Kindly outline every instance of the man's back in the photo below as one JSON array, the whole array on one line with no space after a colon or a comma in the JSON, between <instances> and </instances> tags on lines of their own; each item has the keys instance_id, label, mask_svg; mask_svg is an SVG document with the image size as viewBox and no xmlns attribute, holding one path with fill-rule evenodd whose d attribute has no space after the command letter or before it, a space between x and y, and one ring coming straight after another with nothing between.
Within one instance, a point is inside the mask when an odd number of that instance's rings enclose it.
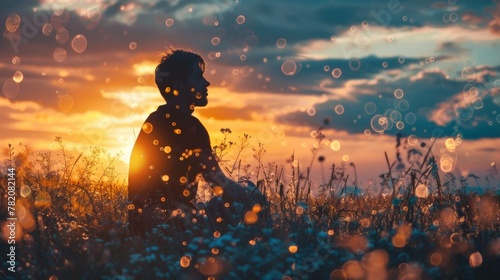
<instances>
[{"instance_id":1,"label":"man's back","mask_svg":"<svg viewBox=\"0 0 500 280\"><path fill-rule=\"evenodd\" d=\"M148 117L143 126L132 151L130 163L128 195L134 206L130 207L132 215L136 214L141 215L145 207L153 208L158 207L171 210L176 208L179 203L190 204L195 197L200 173L210 170L216 163L214 159L207 155L211 155L210 139L207 132L197 118L181 112L173 106L162 105Z\"/></svg>"}]
</instances>

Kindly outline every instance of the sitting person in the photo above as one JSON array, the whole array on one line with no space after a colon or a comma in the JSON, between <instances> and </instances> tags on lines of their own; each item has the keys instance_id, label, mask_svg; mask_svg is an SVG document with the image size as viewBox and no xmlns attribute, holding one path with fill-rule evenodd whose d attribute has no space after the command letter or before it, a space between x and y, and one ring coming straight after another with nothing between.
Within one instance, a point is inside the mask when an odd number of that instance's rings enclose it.
<instances>
[{"instance_id":1,"label":"sitting person","mask_svg":"<svg viewBox=\"0 0 500 280\"><path fill-rule=\"evenodd\" d=\"M130 161L128 193L129 201L129 225L131 233L143 235L160 221L150 218L162 212L166 218L174 210L185 207L196 209L195 200L199 181L208 183L219 197L210 202L208 212L213 216L221 215L221 205L240 204L244 207L235 214L242 218L244 213L258 203L264 210L258 215L262 216L267 209L267 203L263 195L254 188L243 187L225 176L213 155L208 132L198 119L192 115L196 106L207 106L208 87L210 83L203 77L205 66L204 60L197 54L183 50L172 50L164 56L155 71L155 80L159 90L166 103L150 114L144 123L133 148ZM226 222L234 224L240 222L232 220L227 215Z\"/></svg>"}]
</instances>

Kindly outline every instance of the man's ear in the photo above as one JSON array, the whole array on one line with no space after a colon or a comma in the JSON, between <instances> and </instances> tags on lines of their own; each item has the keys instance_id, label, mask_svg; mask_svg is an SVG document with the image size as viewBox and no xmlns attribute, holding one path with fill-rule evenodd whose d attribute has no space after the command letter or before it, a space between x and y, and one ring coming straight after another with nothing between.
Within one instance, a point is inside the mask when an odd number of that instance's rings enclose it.
<instances>
[{"instance_id":1,"label":"man's ear","mask_svg":"<svg viewBox=\"0 0 500 280\"><path fill-rule=\"evenodd\" d=\"M186 90L185 89L185 87L183 83L179 81L174 81L172 84L173 90L182 91Z\"/></svg>"}]
</instances>

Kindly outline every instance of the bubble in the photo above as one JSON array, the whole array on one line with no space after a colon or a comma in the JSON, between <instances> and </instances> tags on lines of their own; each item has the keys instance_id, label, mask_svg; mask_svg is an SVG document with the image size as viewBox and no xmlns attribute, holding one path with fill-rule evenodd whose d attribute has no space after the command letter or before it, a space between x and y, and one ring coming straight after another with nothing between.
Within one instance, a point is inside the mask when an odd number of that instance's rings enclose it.
<instances>
[{"instance_id":1,"label":"bubble","mask_svg":"<svg viewBox=\"0 0 500 280\"><path fill-rule=\"evenodd\" d=\"M477 98L472 101L472 107L477 110L481 109L482 107L483 109L484 104L482 99L481 98Z\"/></svg>"},{"instance_id":2,"label":"bubble","mask_svg":"<svg viewBox=\"0 0 500 280\"><path fill-rule=\"evenodd\" d=\"M330 144L330 148L334 151L339 151L341 147L340 142L336 140L332 141Z\"/></svg>"},{"instance_id":3,"label":"bubble","mask_svg":"<svg viewBox=\"0 0 500 280\"><path fill-rule=\"evenodd\" d=\"M475 252L471 254L469 258L469 262L470 266L474 268L479 266L481 265L483 260L481 255L480 252Z\"/></svg>"},{"instance_id":4,"label":"bubble","mask_svg":"<svg viewBox=\"0 0 500 280\"><path fill-rule=\"evenodd\" d=\"M26 185L22 185L20 191L20 195L23 197L28 197L31 193L31 188L28 186Z\"/></svg>"},{"instance_id":5,"label":"bubble","mask_svg":"<svg viewBox=\"0 0 500 280\"><path fill-rule=\"evenodd\" d=\"M129 45L129 47L131 50L135 50L137 47L137 43L135 42L131 42Z\"/></svg>"},{"instance_id":6,"label":"bubble","mask_svg":"<svg viewBox=\"0 0 500 280\"><path fill-rule=\"evenodd\" d=\"M367 102L364 107L366 113L370 115L375 113L377 109L377 107L375 103L373 102Z\"/></svg>"},{"instance_id":7,"label":"bubble","mask_svg":"<svg viewBox=\"0 0 500 280\"><path fill-rule=\"evenodd\" d=\"M409 136L408 135L407 142L410 146L414 146L418 144L419 141L415 134L414 136L413 134Z\"/></svg>"},{"instance_id":8,"label":"bubble","mask_svg":"<svg viewBox=\"0 0 500 280\"><path fill-rule=\"evenodd\" d=\"M473 117L473 114L474 110L471 105L465 102L466 101L462 101L456 104L455 103L454 110L455 114L459 119L464 121L469 120Z\"/></svg>"},{"instance_id":9,"label":"bubble","mask_svg":"<svg viewBox=\"0 0 500 280\"><path fill-rule=\"evenodd\" d=\"M6 20L5 24L6 28L9 32L16 32L18 29L20 25L21 21L21 19L19 15L15 13L14 13L10 15L9 16Z\"/></svg>"},{"instance_id":10,"label":"bubble","mask_svg":"<svg viewBox=\"0 0 500 280\"><path fill-rule=\"evenodd\" d=\"M371 134L371 130L367 129L364 130L364 135L366 136L370 136Z\"/></svg>"},{"instance_id":11,"label":"bubble","mask_svg":"<svg viewBox=\"0 0 500 280\"><path fill-rule=\"evenodd\" d=\"M69 95L65 94L60 97L58 102L58 106L61 111L65 113L70 112L74 104L73 98Z\"/></svg>"},{"instance_id":12,"label":"bubble","mask_svg":"<svg viewBox=\"0 0 500 280\"><path fill-rule=\"evenodd\" d=\"M249 36L245 38L244 42L244 46L251 48L256 47L259 41L258 37L257 36L252 34L252 35Z\"/></svg>"},{"instance_id":13,"label":"bubble","mask_svg":"<svg viewBox=\"0 0 500 280\"><path fill-rule=\"evenodd\" d=\"M394 42L392 41L394 40L392 36L388 36L387 41L390 43Z\"/></svg>"},{"instance_id":14,"label":"bubble","mask_svg":"<svg viewBox=\"0 0 500 280\"><path fill-rule=\"evenodd\" d=\"M87 45L87 41L86 37L80 34L74 37L71 43L71 45L74 51L78 53L82 53L86 49Z\"/></svg>"},{"instance_id":15,"label":"bubble","mask_svg":"<svg viewBox=\"0 0 500 280\"><path fill-rule=\"evenodd\" d=\"M371 120L371 128L375 131L379 133L383 133L388 127L389 123L387 117L383 116L384 115L376 114Z\"/></svg>"},{"instance_id":16,"label":"bubble","mask_svg":"<svg viewBox=\"0 0 500 280\"><path fill-rule=\"evenodd\" d=\"M65 8L64 4L59 1L56 1L52 6L52 10L55 16L61 16L63 13L65 9Z\"/></svg>"},{"instance_id":17,"label":"bubble","mask_svg":"<svg viewBox=\"0 0 500 280\"><path fill-rule=\"evenodd\" d=\"M252 210L251 211L255 213L258 213L262 211L263 209L261 204L257 203L252 206Z\"/></svg>"},{"instance_id":18,"label":"bubble","mask_svg":"<svg viewBox=\"0 0 500 280\"><path fill-rule=\"evenodd\" d=\"M290 60L286 60L282 65L281 68L282 71L285 75L290 76L295 74L297 70L297 65L294 61Z\"/></svg>"},{"instance_id":19,"label":"bubble","mask_svg":"<svg viewBox=\"0 0 500 280\"><path fill-rule=\"evenodd\" d=\"M42 33L47 36L51 35L53 31L53 28L51 24L49 23L45 23L42 28Z\"/></svg>"},{"instance_id":20,"label":"bubble","mask_svg":"<svg viewBox=\"0 0 500 280\"><path fill-rule=\"evenodd\" d=\"M220 44L220 38L218 37L213 37L211 40L212 45L216 46Z\"/></svg>"},{"instance_id":21,"label":"bubble","mask_svg":"<svg viewBox=\"0 0 500 280\"><path fill-rule=\"evenodd\" d=\"M473 100L478 96L479 92L478 88L474 86L470 86L469 88L470 83L468 83L468 84L464 86L463 92L465 100L465 101L469 102Z\"/></svg>"},{"instance_id":22,"label":"bubble","mask_svg":"<svg viewBox=\"0 0 500 280\"><path fill-rule=\"evenodd\" d=\"M69 38L69 34L66 28L62 27L64 28L59 28L56 34L56 41L61 44L67 43L66 42Z\"/></svg>"},{"instance_id":23,"label":"bubble","mask_svg":"<svg viewBox=\"0 0 500 280\"><path fill-rule=\"evenodd\" d=\"M455 162L451 155L447 154L445 154L441 157L440 162L440 167L443 172L447 173L453 171L455 164Z\"/></svg>"},{"instance_id":24,"label":"bubble","mask_svg":"<svg viewBox=\"0 0 500 280\"><path fill-rule=\"evenodd\" d=\"M455 140L453 138L449 138L444 142L444 146L445 145L447 150L449 151L447 152L453 152L455 151L456 143L455 145Z\"/></svg>"},{"instance_id":25,"label":"bubble","mask_svg":"<svg viewBox=\"0 0 500 280\"><path fill-rule=\"evenodd\" d=\"M21 83L23 81L23 77L24 77L22 73L23 72L17 71L16 71L13 76L13 81L17 83Z\"/></svg>"},{"instance_id":26,"label":"bubble","mask_svg":"<svg viewBox=\"0 0 500 280\"><path fill-rule=\"evenodd\" d=\"M431 264L435 266L439 266L442 262L443 258L442 258L441 254L437 253L433 253L430 257L429 261L430 261Z\"/></svg>"},{"instance_id":27,"label":"bubble","mask_svg":"<svg viewBox=\"0 0 500 280\"><path fill-rule=\"evenodd\" d=\"M355 32L357 30L356 26L351 26L350 29L351 32Z\"/></svg>"},{"instance_id":28,"label":"bubble","mask_svg":"<svg viewBox=\"0 0 500 280\"><path fill-rule=\"evenodd\" d=\"M268 60L265 56L263 59L263 63L267 63L268 61Z\"/></svg>"},{"instance_id":29,"label":"bubble","mask_svg":"<svg viewBox=\"0 0 500 280\"><path fill-rule=\"evenodd\" d=\"M56 48L54 51L53 56L55 60L55 61L59 62L63 62L66 58L67 57L67 53L65 49L61 48Z\"/></svg>"},{"instance_id":30,"label":"bubble","mask_svg":"<svg viewBox=\"0 0 500 280\"><path fill-rule=\"evenodd\" d=\"M35 207L40 208L48 207L52 204L51 199L50 194L44 191L40 191L42 192L38 192L35 198Z\"/></svg>"},{"instance_id":31,"label":"bubble","mask_svg":"<svg viewBox=\"0 0 500 280\"><path fill-rule=\"evenodd\" d=\"M332 35L330 38L330 39L332 42L336 40L336 37Z\"/></svg>"},{"instance_id":32,"label":"bubble","mask_svg":"<svg viewBox=\"0 0 500 280\"><path fill-rule=\"evenodd\" d=\"M403 57L399 57L398 60L399 63L402 64L405 62L405 58Z\"/></svg>"},{"instance_id":33,"label":"bubble","mask_svg":"<svg viewBox=\"0 0 500 280\"><path fill-rule=\"evenodd\" d=\"M244 216L244 220L245 224L250 225L254 224L258 221L258 217L256 213L253 211L247 211Z\"/></svg>"},{"instance_id":34,"label":"bubble","mask_svg":"<svg viewBox=\"0 0 500 280\"><path fill-rule=\"evenodd\" d=\"M242 24L245 22L245 17L243 15L239 15L236 19L236 22L241 25Z\"/></svg>"},{"instance_id":35,"label":"bubble","mask_svg":"<svg viewBox=\"0 0 500 280\"><path fill-rule=\"evenodd\" d=\"M406 246L407 241L406 238L403 234L399 234L398 232L392 239L392 243L394 247L402 248L402 247Z\"/></svg>"},{"instance_id":36,"label":"bubble","mask_svg":"<svg viewBox=\"0 0 500 280\"><path fill-rule=\"evenodd\" d=\"M362 21L362 25L364 28L368 27L369 23L365 20L366 21Z\"/></svg>"},{"instance_id":37,"label":"bubble","mask_svg":"<svg viewBox=\"0 0 500 280\"><path fill-rule=\"evenodd\" d=\"M387 62L383 62L382 64L383 68L387 68L388 67L388 63Z\"/></svg>"},{"instance_id":38,"label":"bubble","mask_svg":"<svg viewBox=\"0 0 500 280\"><path fill-rule=\"evenodd\" d=\"M281 49L285 48L287 43L286 41L287 40L283 38L279 38L276 42L276 46L280 49Z\"/></svg>"},{"instance_id":39,"label":"bubble","mask_svg":"<svg viewBox=\"0 0 500 280\"><path fill-rule=\"evenodd\" d=\"M400 112L395 110L389 109L391 110L386 111L385 116L389 116L390 120L393 122L397 122L401 120L402 118L402 116Z\"/></svg>"},{"instance_id":40,"label":"bubble","mask_svg":"<svg viewBox=\"0 0 500 280\"><path fill-rule=\"evenodd\" d=\"M9 79L5 81L3 85L3 93L6 97L10 99L14 98L18 95L20 88L18 83L16 83L13 79Z\"/></svg>"},{"instance_id":41,"label":"bubble","mask_svg":"<svg viewBox=\"0 0 500 280\"><path fill-rule=\"evenodd\" d=\"M415 192L415 196L416 196L420 198L427 198L429 194L429 191L426 185L424 184L420 184L416 187Z\"/></svg>"},{"instance_id":42,"label":"bubble","mask_svg":"<svg viewBox=\"0 0 500 280\"><path fill-rule=\"evenodd\" d=\"M327 72L331 69L330 68L328 65L325 65L323 69L324 69L325 72Z\"/></svg>"},{"instance_id":43,"label":"bubble","mask_svg":"<svg viewBox=\"0 0 500 280\"><path fill-rule=\"evenodd\" d=\"M416 121L416 115L414 113L410 112L411 113L406 114L405 118L405 122L410 125L413 125Z\"/></svg>"},{"instance_id":44,"label":"bubble","mask_svg":"<svg viewBox=\"0 0 500 280\"><path fill-rule=\"evenodd\" d=\"M409 108L409 102L406 100L402 99L398 101L397 106L401 112L402 110L403 112L408 110Z\"/></svg>"},{"instance_id":45,"label":"bubble","mask_svg":"<svg viewBox=\"0 0 500 280\"><path fill-rule=\"evenodd\" d=\"M315 108L311 107L307 109L307 113L309 116L313 116L317 113L316 112Z\"/></svg>"},{"instance_id":46,"label":"bubble","mask_svg":"<svg viewBox=\"0 0 500 280\"><path fill-rule=\"evenodd\" d=\"M184 268L189 267L191 259L191 257L189 256L183 256L180 260L180 266Z\"/></svg>"},{"instance_id":47,"label":"bubble","mask_svg":"<svg viewBox=\"0 0 500 280\"><path fill-rule=\"evenodd\" d=\"M352 71L356 71L360 69L361 65L361 63L359 59L351 59L349 62L349 66Z\"/></svg>"},{"instance_id":48,"label":"bubble","mask_svg":"<svg viewBox=\"0 0 500 280\"><path fill-rule=\"evenodd\" d=\"M295 245L290 245L288 249L290 253L294 254L295 253L298 251L298 247Z\"/></svg>"},{"instance_id":49,"label":"bubble","mask_svg":"<svg viewBox=\"0 0 500 280\"><path fill-rule=\"evenodd\" d=\"M95 5L88 8L84 14L80 16L80 19L82 23L87 29L91 29L95 28L102 17L101 11L99 6ZM155 18L155 21L157 21L157 18Z\"/></svg>"},{"instance_id":50,"label":"bubble","mask_svg":"<svg viewBox=\"0 0 500 280\"><path fill-rule=\"evenodd\" d=\"M363 263L364 265L368 270L377 271L381 269L385 268L389 261L390 257L388 253L384 250L382 249L378 249L376 250L366 254L363 258ZM366 217L365 219L369 221Z\"/></svg>"},{"instance_id":51,"label":"bubble","mask_svg":"<svg viewBox=\"0 0 500 280\"><path fill-rule=\"evenodd\" d=\"M450 242L453 244L458 244L462 242L462 238L460 234L455 232L456 233L451 234L450 238Z\"/></svg>"},{"instance_id":52,"label":"bubble","mask_svg":"<svg viewBox=\"0 0 500 280\"><path fill-rule=\"evenodd\" d=\"M147 134L151 133L153 130L153 125L151 123L147 122L145 122L142 127L142 130Z\"/></svg>"},{"instance_id":53,"label":"bubble","mask_svg":"<svg viewBox=\"0 0 500 280\"><path fill-rule=\"evenodd\" d=\"M469 67L464 67L461 72L462 79L467 80L465 81L470 82L474 80L475 80L476 75L475 70L471 67L467 66Z\"/></svg>"},{"instance_id":54,"label":"bubble","mask_svg":"<svg viewBox=\"0 0 500 280\"><path fill-rule=\"evenodd\" d=\"M399 99L403 98L404 94L403 90L398 88L398 90L397 88L394 92L394 96L398 99Z\"/></svg>"},{"instance_id":55,"label":"bubble","mask_svg":"<svg viewBox=\"0 0 500 280\"><path fill-rule=\"evenodd\" d=\"M332 73L331 73L334 78L339 78L341 76L342 72L339 68L334 68L336 69L333 69Z\"/></svg>"},{"instance_id":56,"label":"bubble","mask_svg":"<svg viewBox=\"0 0 500 280\"><path fill-rule=\"evenodd\" d=\"M344 113L344 109L343 105L339 105L341 104L337 105L336 105L334 109L337 114L340 115Z\"/></svg>"},{"instance_id":57,"label":"bubble","mask_svg":"<svg viewBox=\"0 0 500 280\"><path fill-rule=\"evenodd\" d=\"M13 57L11 62L15 65L20 64L21 60L19 57L15 56L16 57Z\"/></svg>"},{"instance_id":58,"label":"bubble","mask_svg":"<svg viewBox=\"0 0 500 280\"><path fill-rule=\"evenodd\" d=\"M338 279L365 279L365 271L362 266L361 262L352 260L348 260L342 267L342 271L345 273L340 273L336 275L342 276ZM345 274L345 278L342 277Z\"/></svg>"},{"instance_id":59,"label":"bubble","mask_svg":"<svg viewBox=\"0 0 500 280\"><path fill-rule=\"evenodd\" d=\"M454 12L453 12L449 14L449 20L452 22L456 22L458 19L458 15Z\"/></svg>"},{"instance_id":60,"label":"bubble","mask_svg":"<svg viewBox=\"0 0 500 280\"><path fill-rule=\"evenodd\" d=\"M174 24L174 19L170 18L168 18L165 22L166 26L169 27L173 26Z\"/></svg>"}]
</instances>

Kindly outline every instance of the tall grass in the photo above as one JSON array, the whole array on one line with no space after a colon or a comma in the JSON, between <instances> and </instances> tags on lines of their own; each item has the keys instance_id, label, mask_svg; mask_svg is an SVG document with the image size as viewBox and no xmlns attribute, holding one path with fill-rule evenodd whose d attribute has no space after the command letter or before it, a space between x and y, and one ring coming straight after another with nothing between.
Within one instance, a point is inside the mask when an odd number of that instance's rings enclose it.
<instances>
[{"instance_id":1,"label":"tall grass","mask_svg":"<svg viewBox=\"0 0 500 280\"><path fill-rule=\"evenodd\" d=\"M238 142L230 142L231 130L223 129L224 138L213 150L227 175L238 181L252 180L268 199L273 223L272 227L260 229L242 223L223 231L215 230L203 209L193 211L182 209L163 221L144 239L129 235L126 225L127 200L125 174L119 174L119 155L111 155L96 146L88 154L68 152L61 138L56 138L57 151L37 153L25 146L7 146L8 159L4 162L0 179L2 186L6 186L8 166L16 169L18 197L16 210L21 231L17 236L18 271L14 275L7 270L3 262L1 276L40 279L66 279L72 277L87 279L388 279L485 279L499 272L500 250L500 200L496 193L475 194L467 192L467 180L439 170L430 146L408 149L406 158L399 152L403 148L398 136L394 161L386 152L387 171L360 196L355 164L344 162L332 165L329 176L319 185L309 178L315 160L323 161L316 150L312 150L312 158L305 170L295 159L292 151L287 166L264 162L266 150L262 144L251 148L249 135L240 136ZM242 162L241 151L252 148L254 162ZM497 184L497 171L493 165L486 179L489 184ZM3 203L0 221L8 218ZM316 141L320 144L324 137L319 133ZM7 251L5 241L1 246L2 253ZM5 188L1 188L1 196L6 197ZM235 148L234 158L227 158Z\"/></svg>"}]
</instances>

